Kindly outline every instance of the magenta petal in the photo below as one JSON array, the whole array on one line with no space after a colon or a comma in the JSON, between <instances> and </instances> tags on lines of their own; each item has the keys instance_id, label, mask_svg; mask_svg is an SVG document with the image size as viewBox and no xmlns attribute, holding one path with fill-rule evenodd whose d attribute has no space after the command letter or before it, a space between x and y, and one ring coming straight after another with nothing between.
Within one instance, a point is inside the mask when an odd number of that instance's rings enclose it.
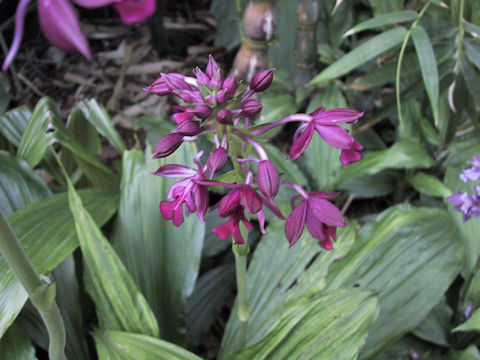
<instances>
[{"instance_id":1,"label":"magenta petal","mask_svg":"<svg viewBox=\"0 0 480 360\"><path fill-rule=\"evenodd\" d=\"M191 120L194 116L195 114L192 112L178 112L173 115L173 117L177 124L180 124L188 120Z\"/></svg>"},{"instance_id":2,"label":"magenta petal","mask_svg":"<svg viewBox=\"0 0 480 360\"><path fill-rule=\"evenodd\" d=\"M220 67L213 57L214 56L209 55L209 60L206 68L206 72L207 76L211 78L212 81L216 76L216 78L224 80L223 79L223 73Z\"/></svg>"},{"instance_id":3,"label":"magenta petal","mask_svg":"<svg viewBox=\"0 0 480 360\"><path fill-rule=\"evenodd\" d=\"M364 113L351 109L332 109L330 110L317 112L313 114L315 123L323 125L332 125L344 123L356 123L357 121Z\"/></svg>"},{"instance_id":4,"label":"magenta petal","mask_svg":"<svg viewBox=\"0 0 480 360\"><path fill-rule=\"evenodd\" d=\"M228 155L227 150L222 147L218 147L220 148L215 149L209 156L206 163L208 171L210 175L211 179L215 173L222 170L225 166L228 160Z\"/></svg>"},{"instance_id":5,"label":"magenta petal","mask_svg":"<svg viewBox=\"0 0 480 360\"><path fill-rule=\"evenodd\" d=\"M204 217L207 211L209 203L209 198L208 189L206 186L196 185L193 190L194 200L195 198L195 204L197 215L202 222L204 221Z\"/></svg>"},{"instance_id":6,"label":"magenta petal","mask_svg":"<svg viewBox=\"0 0 480 360\"><path fill-rule=\"evenodd\" d=\"M292 247L300 237L303 231L305 222L307 208L307 204L305 200L291 211L291 212L287 218L285 225L285 233L288 241Z\"/></svg>"},{"instance_id":7,"label":"magenta petal","mask_svg":"<svg viewBox=\"0 0 480 360\"><path fill-rule=\"evenodd\" d=\"M121 2L123 0L72 0L74 3L82 7L87 8L95 8L102 7L114 4L115 3Z\"/></svg>"},{"instance_id":8,"label":"magenta petal","mask_svg":"<svg viewBox=\"0 0 480 360\"><path fill-rule=\"evenodd\" d=\"M178 227L183 224L184 220L183 213L183 209L181 204L178 204L176 208L173 213L173 224Z\"/></svg>"},{"instance_id":9,"label":"magenta petal","mask_svg":"<svg viewBox=\"0 0 480 360\"><path fill-rule=\"evenodd\" d=\"M251 214L255 214L259 212L262 208L262 201L260 197L255 190L253 190L250 186L244 185L240 187L240 201L247 211L251 213Z\"/></svg>"},{"instance_id":10,"label":"magenta petal","mask_svg":"<svg viewBox=\"0 0 480 360\"><path fill-rule=\"evenodd\" d=\"M355 141L353 137L349 135L348 131L344 129L339 126L315 125L315 128L320 135L327 143L333 147L343 149L350 149Z\"/></svg>"},{"instance_id":11,"label":"magenta petal","mask_svg":"<svg viewBox=\"0 0 480 360\"><path fill-rule=\"evenodd\" d=\"M41 28L46 38L55 46L64 51L78 51L87 58L91 58L90 51L74 9L68 0L38 0L38 11Z\"/></svg>"},{"instance_id":12,"label":"magenta petal","mask_svg":"<svg viewBox=\"0 0 480 360\"><path fill-rule=\"evenodd\" d=\"M275 167L271 161L267 160L264 160L259 163L258 168L257 181L259 190L266 196L270 198L274 198L278 192L279 188L279 175Z\"/></svg>"},{"instance_id":13,"label":"magenta petal","mask_svg":"<svg viewBox=\"0 0 480 360\"><path fill-rule=\"evenodd\" d=\"M171 93L171 89L167 86L163 77L159 77L153 84L143 89L146 91L160 96L164 96Z\"/></svg>"},{"instance_id":14,"label":"magenta petal","mask_svg":"<svg viewBox=\"0 0 480 360\"><path fill-rule=\"evenodd\" d=\"M16 10L15 19L15 25L14 36L12 44L9 50L2 66L2 71L6 71L12 62L18 52L22 39L23 35L25 15L26 15L27 8L31 0L20 0Z\"/></svg>"},{"instance_id":15,"label":"magenta petal","mask_svg":"<svg viewBox=\"0 0 480 360\"><path fill-rule=\"evenodd\" d=\"M308 230L312 236L313 237L319 241L320 243L326 239L326 236L324 228L325 228L324 224L320 221L318 219L311 211L307 211L306 220L306 225Z\"/></svg>"},{"instance_id":16,"label":"magenta petal","mask_svg":"<svg viewBox=\"0 0 480 360\"><path fill-rule=\"evenodd\" d=\"M145 20L152 16L156 9L156 0L124 0L120 2L113 5L116 11L119 13L122 20L125 24L130 24L144 21Z\"/></svg>"},{"instance_id":17,"label":"magenta petal","mask_svg":"<svg viewBox=\"0 0 480 360\"><path fill-rule=\"evenodd\" d=\"M185 120L180 123L175 127L174 131L179 133L185 136L194 136L199 134L203 130L198 121L192 120Z\"/></svg>"},{"instance_id":18,"label":"magenta petal","mask_svg":"<svg viewBox=\"0 0 480 360\"><path fill-rule=\"evenodd\" d=\"M447 198L448 201L454 204L463 204L462 195L464 194L460 193L456 193L458 194L454 194Z\"/></svg>"},{"instance_id":19,"label":"magenta petal","mask_svg":"<svg viewBox=\"0 0 480 360\"><path fill-rule=\"evenodd\" d=\"M306 149L310 143L314 132L314 126L310 124L301 135L299 135L297 139L294 142L290 150L290 156L292 160L294 160L301 156Z\"/></svg>"},{"instance_id":20,"label":"magenta petal","mask_svg":"<svg viewBox=\"0 0 480 360\"><path fill-rule=\"evenodd\" d=\"M318 221L330 226L341 227L345 226L345 221L342 214L338 208L327 200L324 200L317 197L310 197L308 200L308 214L313 216Z\"/></svg>"},{"instance_id":21,"label":"magenta petal","mask_svg":"<svg viewBox=\"0 0 480 360\"><path fill-rule=\"evenodd\" d=\"M348 150L342 149L340 157L340 159L343 165L347 165L351 163L359 161L362 159L362 155L359 153L353 150Z\"/></svg>"},{"instance_id":22,"label":"magenta petal","mask_svg":"<svg viewBox=\"0 0 480 360\"><path fill-rule=\"evenodd\" d=\"M153 158L162 158L167 156L173 153L183 142L183 136L177 133L173 133L165 136L158 141L156 145L154 155L153 153Z\"/></svg>"},{"instance_id":23,"label":"magenta petal","mask_svg":"<svg viewBox=\"0 0 480 360\"><path fill-rule=\"evenodd\" d=\"M309 193L309 196L314 197L318 197L324 199L335 199L338 197L339 193L340 192L331 192L317 191L313 191Z\"/></svg>"},{"instance_id":24,"label":"magenta petal","mask_svg":"<svg viewBox=\"0 0 480 360\"><path fill-rule=\"evenodd\" d=\"M218 214L222 217L226 217L232 214L236 209L240 202L240 191L238 190L233 190L227 194L219 201L218 206Z\"/></svg>"},{"instance_id":25,"label":"magenta petal","mask_svg":"<svg viewBox=\"0 0 480 360\"><path fill-rule=\"evenodd\" d=\"M175 164L168 164L161 166L159 169L151 174L156 175L164 177L190 177L196 174L198 172L197 171L187 166Z\"/></svg>"},{"instance_id":26,"label":"magenta petal","mask_svg":"<svg viewBox=\"0 0 480 360\"><path fill-rule=\"evenodd\" d=\"M172 220L173 218L173 212L175 207L177 203L176 201L161 201L159 208L162 216L167 220Z\"/></svg>"},{"instance_id":27,"label":"magenta petal","mask_svg":"<svg viewBox=\"0 0 480 360\"><path fill-rule=\"evenodd\" d=\"M215 233L220 240L226 240L232 232L233 231L234 223L233 219L230 219L230 220L212 229L212 232Z\"/></svg>"},{"instance_id":28,"label":"magenta petal","mask_svg":"<svg viewBox=\"0 0 480 360\"><path fill-rule=\"evenodd\" d=\"M259 224L260 230L262 234L266 234L265 225L265 216L263 210L262 210L257 213L257 216Z\"/></svg>"}]
</instances>

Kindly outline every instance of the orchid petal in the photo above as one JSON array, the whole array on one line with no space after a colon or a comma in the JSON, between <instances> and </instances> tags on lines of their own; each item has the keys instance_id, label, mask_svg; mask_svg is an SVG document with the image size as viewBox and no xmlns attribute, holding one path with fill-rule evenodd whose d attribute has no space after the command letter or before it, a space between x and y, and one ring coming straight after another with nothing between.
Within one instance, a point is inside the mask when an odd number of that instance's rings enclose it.
<instances>
[{"instance_id":1,"label":"orchid petal","mask_svg":"<svg viewBox=\"0 0 480 360\"><path fill-rule=\"evenodd\" d=\"M305 220L306 216L307 209L307 205L306 200L294 208L291 212L287 218L285 225L285 232L287 239L290 243L290 247L294 245L300 237L304 229Z\"/></svg>"},{"instance_id":2,"label":"orchid petal","mask_svg":"<svg viewBox=\"0 0 480 360\"><path fill-rule=\"evenodd\" d=\"M290 156L293 161L303 154L306 149L310 143L314 132L314 127L310 124L305 130L296 140L293 144L290 150Z\"/></svg>"},{"instance_id":3,"label":"orchid petal","mask_svg":"<svg viewBox=\"0 0 480 360\"><path fill-rule=\"evenodd\" d=\"M124 0L113 5L113 6L120 16L122 20L125 24L129 24L141 22L147 19L155 13L156 7L156 0Z\"/></svg>"},{"instance_id":4,"label":"orchid petal","mask_svg":"<svg viewBox=\"0 0 480 360\"><path fill-rule=\"evenodd\" d=\"M168 164L161 166L159 169L151 174L156 175L164 177L189 177L194 176L197 172L197 171L189 167L184 165L172 164Z\"/></svg>"},{"instance_id":5,"label":"orchid petal","mask_svg":"<svg viewBox=\"0 0 480 360\"><path fill-rule=\"evenodd\" d=\"M344 123L356 123L361 116L363 116L364 112L359 112L355 110L346 108L348 109L331 109L331 110L315 112L312 116L315 117L313 121L317 124L324 125L332 125Z\"/></svg>"},{"instance_id":6,"label":"orchid petal","mask_svg":"<svg viewBox=\"0 0 480 360\"><path fill-rule=\"evenodd\" d=\"M308 200L308 214L313 216L318 221L330 226L341 227L345 226L345 221L343 216L339 209L334 205L328 201L321 199L317 197L310 197Z\"/></svg>"},{"instance_id":7,"label":"orchid petal","mask_svg":"<svg viewBox=\"0 0 480 360\"><path fill-rule=\"evenodd\" d=\"M315 128L321 137L331 146L336 148L345 149L350 149L352 146L355 140L351 135L349 135L348 131L338 126L316 125L315 124Z\"/></svg>"},{"instance_id":8,"label":"orchid petal","mask_svg":"<svg viewBox=\"0 0 480 360\"><path fill-rule=\"evenodd\" d=\"M74 3L82 7L92 9L106 6L123 1L124 0L72 0Z\"/></svg>"}]
</instances>

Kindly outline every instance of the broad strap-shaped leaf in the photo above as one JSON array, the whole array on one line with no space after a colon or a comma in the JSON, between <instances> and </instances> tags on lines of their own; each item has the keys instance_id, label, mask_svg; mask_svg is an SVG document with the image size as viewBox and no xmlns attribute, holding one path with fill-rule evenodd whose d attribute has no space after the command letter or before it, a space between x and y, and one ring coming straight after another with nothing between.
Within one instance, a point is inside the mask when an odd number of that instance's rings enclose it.
<instances>
[{"instance_id":1,"label":"broad strap-shaped leaf","mask_svg":"<svg viewBox=\"0 0 480 360\"><path fill-rule=\"evenodd\" d=\"M28 122L32 114L30 110L27 106L23 105L22 106L15 108L4 113L0 118L0 131L3 136L14 145L18 147L20 143L21 138L24 132Z\"/></svg>"},{"instance_id":2,"label":"broad strap-shaped leaf","mask_svg":"<svg viewBox=\"0 0 480 360\"><path fill-rule=\"evenodd\" d=\"M443 295L459 272L462 264L463 248L457 229L449 213L444 210L432 208L417 208L403 205L391 208L378 215L375 221L363 227L349 253L340 261L333 264L327 276L327 289L350 286L368 289L378 293L380 312L379 316L371 330L366 344L362 351L362 358L368 359L377 354L388 345L416 327L441 300Z\"/></svg>"},{"instance_id":3,"label":"broad strap-shaped leaf","mask_svg":"<svg viewBox=\"0 0 480 360\"><path fill-rule=\"evenodd\" d=\"M452 326L451 323L453 312L446 302L445 298L444 298L413 331L414 335L419 338L430 343L445 347L449 347L449 337Z\"/></svg>"},{"instance_id":4,"label":"broad strap-shaped leaf","mask_svg":"<svg viewBox=\"0 0 480 360\"><path fill-rule=\"evenodd\" d=\"M158 177L150 174L166 163L191 164L196 151L193 143L185 143L173 154L166 159L156 160L152 159L150 149L144 153L135 149L124 153L123 158L120 207L113 236L114 247L139 288L143 292L158 320L161 338L180 344L184 343L186 308L187 298L192 293L199 269L204 233L204 227L195 214L188 216L180 227L175 227L171 221L164 220L159 211L160 201L166 200L169 188L174 181L181 180Z\"/></svg>"},{"instance_id":5,"label":"broad strap-shaped leaf","mask_svg":"<svg viewBox=\"0 0 480 360\"><path fill-rule=\"evenodd\" d=\"M404 39L407 33L406 29L402 27L398 27L384 32L372 38L358 46L328 67L315 77L308 85L318 85L327 81L344 75L368 61L374 59L381 54L399 45Z\"/></svg>"},{"instance_id":6,"label":"broad strap-shaped leaf","mask_svg":"<svg viewBox=\"0 0 480 360\"><path fill-rule=\"evenodd\" d=\"M144 335L119 331L97 330L93 334L96 343L99 360L135 360L139 359L150 360L201 360L201 358L179 346L159 339Z\"/></svg>"},{"instance_id":7,"label":"broad strap-shaped leaf","mask_svg":"<svg viewBox=\"0 0 480 360\"><path fill-rule=\"evenodd\" d=\"M357 24L344 34L343 36L346 37L362 31L378 28L385 26L399 23L408 22L415 20L417 16L416 12L412 10L402 10L389 13L382 14Z\"/></svg>"},{"instance_id":8,"label":"broad strap-shaped leaf","mask_svg":"<svg viewBox=\"0 0 480 360\"><path fill-rule=\"evenodd\" d=\"M37 360L35 353L35 349L31 342L29 337L25 335L25 330L21 322L17 322L13 324L0 340L0 353L3 359L8 360Z\"/></svg>"},{"instance_id":9,"label":"broad strap-shaped leaf","mask_svg":"<svg viewBox=\"0 0 480 360\"><path fill-rule=\"evenodd\" d=\"M247 346L255 344L263 338L276 320L278 312L287 302L300 298L305 295L317 293L325 287L325 279L329 266L335 261L345 256L355 239L356 224L352 223L348 227L339 229L338 238L333 251L324 251L305 229L304 233L295 246L289 248L284 232L285 222L274 218L269 224L266 235L264 235L255 251L247 273L247 288L250 317L247 333ZM234 351L239 350L239 322L237 312L238 303L235 303L229 318L222 340L222 344L218 358L222 359Z\"/></svg>"},{"instance_id":10,"label":"broad strap-shaped leaf","mask_svg":"<svg viewBox=\"0 0 480 360\"><path fill-rule=\"evenodd\" d=\"M480 44L474 40L472 39L466 39L465 44L466 52L469 59L472 63L473 64L480 70Z\"/></svg>"},{"instance_id":11,"label":"broad strap-shaped leaf","mask_svg":"<svg viewBox=\"0 0 480 360\"><path fill-rule=\"evenodd\" d=\"M118 256L113 249L110 244L83 205L82 201L70 181L68 181L68 193L70 209L73 215L76 230L85 265L85 284L87 291L93 299L97 308L97 313L101 327L114 330L123 330L156 336L158 335L158 325L154 315L143 295L138 290L132 278Z\"/></svg>"},{"instance_id":12,"label":"broad strap-shaped leaf","mask_svg":"<svg viewBox=\"0 0 480 360\"><path fill-rule=\"evenodd\" d=\"M463 331L473 331L480 332L480 310L478 309L473 312L473 313L469 319L465 322L453 329L454 332Z\"/></svg>"},{"instance_id":13,"label":"broad strap-shaped leaf","mask_svg":"<svg viewBox=\"0 0 480 360\"><path fill-rule=\"evenodd\" d=\"M436 124L438 124L438 111L439 89L439 79L436 60L434 51L428 35L424 28L419 25L417 25L411 29L411 34L419 62L425 88L427 92Z\"/></svg>"},{"instance_id":14,"label":"broad strap-shaped leaf","mask_svg":"<svg viewBox=\"0 0 480 360\"><path fill-rule=\"evenodd\" d=\"M78 246L78 241L75 233L73 217L69 211L67 193L50 196L41 200L37 201L10 215L8 219L34 267L39 274L43 274L54 269ZM0 258L0 337L16 317L28 298L27 294L7 264L2 256ZM118 197L114 194L99 190L80 190L80 194L87 210L91 213L98 226L105 224L116 211L118 204Z\"/></svg>"},{"instance_id":15,"label":"broad strap-shaped leaf","mask_svg":"<svg viewBox=\"0 0 480 360\"><path fill-rule=\"evenodd\" d=\"M35 201L50 195L51 191L44 182L30 167L25 161L13 157L8 153L4 151L0 151L0 208L3 212L7 216L14 212Z\"/></svg>"},{"instance_id":16,"label":"broad strap-shaped leaf","mask_svg":"<svg viewBox=\"0 0 480 360\"><path fill-rule=\"evenodd\" d=\"M363 174L373 175L387 169L404 169L427 168L433 165L434 161L427 152L424 146L417 142L404 139L394 144L391 148L386 150L376 151L368 154L360 161L341 168L338 174L338 179L350 179L358 175Z\"/></svg>"},{"instance_id":17,"label":"broad strap-shaped leaf","mask_svg":"<svg viewBox=\"0 0 480 360\"><path fill-rule=\"evenodd\" d=\"M263 339L259 342L227 357L228 360L262 360L289 359L322 360L337 359L341 360L356 359L361 348L365 341L369 330L378 314L377 300L370 292L354 289L341 289L318 295L305 296L288 304L275 315L277 320Z\"/></svg>"},{"instance_id":18,"label":"broad strap-shaped leaf","mask_svg":"<svg viewBox=\"0 0 480 360\"><path fill-rule=\"evenodd\" d=\"M409 183L418 191L423 194L428 196L437 197L447 197L452 194L451 190L446 187L438 178L432 175L422 172L417 172L416 174L408 178Z\"/></svg>"},{"instance_id":19,"label":"broad strap-shaped leaf","mask_svg":"<svg viewBox=\"0 0 480 360\"><path fill-rule=\"evenodd\" d=\"M99 133L109 140L109 141L120 154L121 154L126 150L126 146L118 133L114 127L112 122L107 112L99 105L95 99L92 99L88 101L84 101L79 104L79 107L82 111L86 119L96 128Z\"/></svg>"}]
</instances>

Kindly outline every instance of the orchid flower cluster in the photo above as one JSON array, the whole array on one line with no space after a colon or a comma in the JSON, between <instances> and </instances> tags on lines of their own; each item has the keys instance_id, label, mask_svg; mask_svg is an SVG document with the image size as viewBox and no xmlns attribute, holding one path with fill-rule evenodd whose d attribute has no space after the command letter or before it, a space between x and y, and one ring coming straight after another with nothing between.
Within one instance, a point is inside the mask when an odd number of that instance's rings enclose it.
<instances>
[{"instance_id":1,"label":"orchid flower cluster","mask_svg":"<svg viewBox=\"0 0 480 360\"><path fill-rule=\"evenodd\" d=\"M474 160L469 162L472 166L471 168L465 169L461 172L460 177L461 180L466 183L470 181L477 181L476 185L472 186L473 193L471 194L467 192L459 193L453 195L448 198L449 201L455 205L454 209L462 212L463 220L464 222L468 220L472 217L480 216L480 184L478 184L478 180L480 180L480 156L474 155Z\"/></svg>"},{"instance_id":2,"label":"orchid flower cluster","mask_svg":"<svg viewBox=\"0 0 480 360\"><path fill-rule=\"evenodd\" d=\"M249 218L256 216L261 232L265 233L265 209L270 209L277 218L285 220L285 216L274 202L280 186L286 186L295 190L297 194L291 198L291 211L285 221L285 233L290 245L295 244L306 227L323 249L333 249L332 240L336 240L336 229L345 225L345 221L339 209L328 200L336 199L337 193L317 191L306 192L300 185L282 180L277 169L260 143L261 135L286 123L296 122L301 123L294 135L289 157L292 161L304 153L315 132L330 145L342 150L340 158L344 165L360 160L362 147L340 124L355 123L364 113L349 109L326 110L322 107L309 114L294 114L274 123L263 126L251 126L252 119L261 112L263 105L252 96L267 90L273 80L274 70L263 70L254 75L248 86L238 81L234 74L225 78L221 69L211 55L205 72L197 67L193 71L195 78L176 73L162 74L146 91L162 96L172 94L179 99L180 105L174 107L173 118L177 124L173 131L159 140L155 147L153 158L169 157L183 142L194 141L200 136L208 136L214 144L213 149L202 163L203 150L194 157L195 169L181 164L169 164L161 166L154 174L164 177L177 177L182 179L171 186L166 200L160 203L160 212L165 219L172 220L175 226L180 226L184 220L184 206L187 214L194 213L203 221L209 206L209 187L221 187L229 190L213 208L227 221L212 230L220 240L226 240L231 234L235 244L244 244L245 240L240 228L242 223L247 230L254 228ZM230 159L234 170L221 174Z\"/></svg>"},{"instance_id":3,"label":"orchid flower cluster","mask_svg":"<svg viewBox=\"0 0 480 360\"><path fill-rule=\"evenodd\" d=\"M38 0L38 11L40 24L42 31L45 36L53 45L66 52L75 51L79 52L90 60L91 55L87 41L81 29L80 23L76 15L74 8L69 0ZM119 14L122 20L126 24L130 24L143 21L150 17L155 12L156 6L156 0L71 0L76 4L85 8L97 8L112 5ZM31 0L20 0L16 10L14 36L12 44L2 66L2 70L6 71L12 62L18 52L22 40L24 24L28 6Z\"/></svg>"}]
</instances>

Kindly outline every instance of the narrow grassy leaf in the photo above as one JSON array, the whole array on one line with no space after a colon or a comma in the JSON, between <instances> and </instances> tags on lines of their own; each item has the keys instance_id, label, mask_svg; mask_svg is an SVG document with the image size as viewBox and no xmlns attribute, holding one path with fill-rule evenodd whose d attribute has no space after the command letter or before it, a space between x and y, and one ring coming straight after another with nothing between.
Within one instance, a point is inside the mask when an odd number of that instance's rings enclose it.
<instances>
[{"instance_id":1,"label":"narrow grassy leaf","mask_svg":"<svg viewBox=\"0 0 480 360\"><path fill-rule=\"evenodd\" d=\"M3 136L14 145L18 147L20 143L21 138L25 130L27 123L30 118L32 114L27 106L24 105L8 111L1 116L0 117L0 131Z\"/></svg>"},{"instance_id":2,"label":"narrow grassy leaf","mask_svg":"<svg viewBox=\"0 0 480 360\"><path fill-rule=\"evenodd\" d=\"M433 208L417 208L401 205L389 209L380 214L373 222L362 228L350 252L341 260L333 264L327 276L325 289L331 289L349 286L372 290L378 293L380 314L370 331L366 344L362 350L361 359L370 359L379 353L389 345L416 327L442 299L445 292L460 271L463 259L463 246L459 238L459 234L453 220L448 212Z\"/></svg>"},{"instance_id":3,"label":"narrow grassy leaf","mask_svg":"<svg viewBox=\"0 0 480 360\"><path fill-rule=\"evenodd\" d=\"M378 28L383 26L412 21L416 19L417 15L416 11L410 10L403 10L394 12L382 14L362 22L356 25L344 34L343 37L347 37L356 33L367 30Z\"/></svg>"},{"instance_id":4,"label":"narrow grassy leaf","mask_svg":"<svg viewBox=\"0 0 480 360\"><path fill-rule=\"evenodd\" d=\"M144 335L125 332L97 330L93 334L96 343L99 360L135 360L139 359L148 360L202 360L201 358L177 345L159 339Z\"/></svg>"},{"instance_id":5,"label":"narrow grassy leaf","mask_svg":"<svg viewBox=\"0 0 480 360\"><path fill-rule=\"evenodd\" d=\"M303 297L287 305L276 315L277 319L265 337L259 342L227 357L228 360L245 360L254 359L258 360L291 359L318 360L337 359L341 360L356 359L360 350L366 339L368 332L378 313L377 303L376 299L370 292L353 289L341 289L320 295L314 295Z\"/></svg>"},{"instance_id":6,"label":"narrow grassy leaf","mask_svg":"<svg viewBox=\"0 0 480 360\"><path fill-rule=\"evenodd\" d=\"M139 292L133 280L125 267L91 216L84 207L80 198L72 184L68 181L68 195L70 208L75 222L75 227L83 257L85 266L86 289L96 303L97 313L101 327L114 330L125 330L154 336L158 336L158 326L155 317L143 295Z\"/></svg>"},{"instance_id":7,"label":"narrow grassy leaf","mask_svg":"<svg viewBox=\"0 0 480 360\"><path fill-rule=\"evenodd\" d=\"M471 34L474 37L480 38L480 26L475 25L475 24L465 21L462 22L464 22L465 30Z\"/></svg>"},{"instance_id":8,"label":"narrow grassy leaf","mask_svg":"<svg viewBox=\"0 0 480 360\"><path fill-rule=\"evenodd\" d=\"M31 342L29 337L25 335L25 330L22 324L17 322L13 324L0 340L0 353L3 359L8 360L37 360L35 353L35 349Z\"/></svg>"},{"instance_id":9,"label":"narrow grassy leaf","mask_svg":"<svg viewBox=\"0 0 480 360\"><path fill-rule=\"evenodd\" d=\"M262 340L277 319L277 314L286 303L302 297L308 294L316 294L325 287L325 277L331 264L346 255L354 242L357 227L354 222L345 228L339 229L338 240L333 251L323 251L306 230L295 246L289 248L284 232L284 222L274 218L269 224L266 235L264 235L255 251L247 273L247 291L251 317L248 325L247 340L246 346L250 346ZM237 308L238 304L236 302L227 323L218 359L223 359L229 354L240 348L239 340Z\"/></svg>"},{"instance_id":10,"label":"narrow grassy leaf","mask_svg":"<svg viewBox=\"0 0 480 360\"><path fill-rule=\"evenodd\" d=\"M78 245L78 241L76 237L73 218L69 210L67 194L56 194L35 202L10 215L8 219L34 267L39 274L44 274L59 265ZM18 314L28 297L25 291L8 266L3 257L0 256L0 336L2 335ZM106 223L115 212L118 204L118 197L114 194L98 190L82 190L78 193L81 195L86 208L92 215L99 227Z\"/></svg>"},{"instance_id":11,"label":"narrow grassy leaf","mask_svg":"<svg viewBox=\"0 0 480 360\"><path fill-rule=\"evenodd\" d=\"M473 64L479 69L480 69L480 44L477 42L471 39L466 39L465 44L466 52L468 57Z\"/></svg>"},{"instance_id":12,"label":"narrow grassy leaf","mask_svg":"<svg viewBox=\"0 0 480 360\"><path fill-rule=\"evenodd\" d=\"M13 157L8 153L4 151L0 151L0 208L3 212L7 216L14 212L35 201L50 195L52 193L44 182L30 167L25 161Z\"/></svg>"},{"instance_id":13,"label":"narrow grassy leaf","mask_svg":"<svg viewBox=\"0 0 480 360\"><path fill-rule=\"evenodd\" d=\"M0 75L0 115L2 115L4 111L8 108L8 105L11 99L10 88L11 90L10 85L5 75L1 74Z\"/></svg>"},{"instance_id":14,"label":"narrow grassy leaf","mask_svg":"<svg viewBox=\"0 0 480 360\"><path fill-rule=\"evenodd\" d=\"M344 75L368 61L374 59L381 54L399 45L404 39L406 35L406 29L402 27L398 27L387 31L374 37L363 43L328 67L313 79L308 85L318 85L327 81Z\"/></svg>"},{"instance_id":15,"label":"narrow grassy leaf","mask_svg":"<svg viewBox=\"0 0 480 360\"><path fill-rule=\"evenodd\" d=\"M473 345L469 345L465 350L457 351L451 351L451 356L452 360L480 360L480 352L477 346Z\"/></svg>"},{"instance_id":16,"label":"narrow grassy leaf","mask_svg":"<svg viewBox=\"0 0 480 360\"><path fill-rule=\"evenodd\" d=\"M109 141L120 154L121 154L126 150L126 146L118 133L114 127L110 118L107 112L99 105L95 99L90 100L81 102L78 106L82 111L86 119L96 128L99 133L109 140Z\"/></svg>"},{"instance_id":17,"label":"narrow grassy leaf","mask_svg":"<svg viewBox=\"0 0 480 360\"><path fill-rule=\"evenodd\" d=\"M427 174L423 172L418 172L412 176L408 178L409 183L418 191L423 194L428 196L437 197L447 197L451 195L451 190L446 187L439 179L434 176Z\"/></svg>"},{"instance_id":18,"label":"narrow grassy leaf","mask_svg":"<svg viewBox=\"0 0 480 360\"><path fill-rule=\"evenodd\" d=\"M480 310L478 309L473 312L473 313L471 317L465 322L453 329L453 332L464 331L473 331L480 332Z\"/></svg>"},{"instance_id":19,"label":"narrow grassy leaf","mask_svg":"<svg viewBox=\"0 0 480 360\"><path fill-rule=\"evenodd\" d=\"M432 45L428 36L424 28L419 25L412 28L411 33L416 52L420 65L423 80L431 105L434 119L436 124L438 123L438 109L439 87L439 80L436 60Z\"/></svg>"},{"instance_id":20,"label":"narrow grassy leaf","mask_svg":"<svg viewBox=\"0 0 480 360\"><path fill-rule=\"evenodd\" d=\"M186 143L167 159L156 160L152 159L149 147L145 154L136 150L125 152L123 158L120 208L113 236L114 247L140 289L144 294L157 318L160 329L160 337L179 344L184 343L186 307L187 298L192 293L199 269L204 233L204 226L194 213L187 217L181 227L175 227L171 221L164 220L159 211L160 201L166 200L168 191L173 182L180 180L159 177L150 174L161 166L168 163L187 164L192 165L192 160L196 152L195 144Z\"/></svg>"}]
</instances>

